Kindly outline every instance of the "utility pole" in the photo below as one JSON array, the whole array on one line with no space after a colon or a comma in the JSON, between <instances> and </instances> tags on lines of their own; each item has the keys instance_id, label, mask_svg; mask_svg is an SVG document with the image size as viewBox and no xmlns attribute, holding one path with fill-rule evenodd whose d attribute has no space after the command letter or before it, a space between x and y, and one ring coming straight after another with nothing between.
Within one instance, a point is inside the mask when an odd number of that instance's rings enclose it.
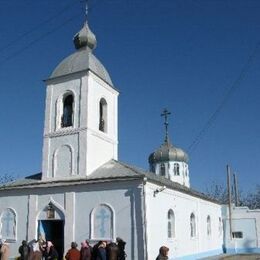
<instances>
[{"instance_id":1,"label":"utility pole","mask_svg":"<svg viewBox=\"0 0 260 260\"><path fill-rule=\"evenodd\" d=\"M229 214L229 218L230 234L230 239L231 241L233 237L232 236L232 207L231 209L232 205L232 200L230 182L230 168L228 164L227 167L227 183L228 199Z\"/></svg>"},{"instance_id":2,"label":"utility pole","mask_svg":"<svg viewBox=\"0 0 260 260\"><path fill-rule=\"evenodd\" d=\"M233 173L233 179L234 185L233 183L234 187L235 199L235 206L239 206L239 199L238 188L237 177L236 173Z\"/></svg>"}]
</instances>

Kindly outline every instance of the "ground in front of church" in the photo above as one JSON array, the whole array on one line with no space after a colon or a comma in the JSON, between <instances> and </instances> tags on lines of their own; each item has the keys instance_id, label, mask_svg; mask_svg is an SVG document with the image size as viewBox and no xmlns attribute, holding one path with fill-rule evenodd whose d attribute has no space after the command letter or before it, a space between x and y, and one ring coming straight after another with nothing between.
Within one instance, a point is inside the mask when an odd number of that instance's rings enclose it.
<instances>
[{"instance_id":1,"label":"ground in front of church","mask_svg":"<svg viewBox=\"0 0 260 260\"><path fill-rule=\"evenodd\" d=\"M260 260L260 254L238 254L234 255L223 255L215 256L211 257L203 258L204 260L208 259L209 260Z\"/></svg>"}]
</instances>

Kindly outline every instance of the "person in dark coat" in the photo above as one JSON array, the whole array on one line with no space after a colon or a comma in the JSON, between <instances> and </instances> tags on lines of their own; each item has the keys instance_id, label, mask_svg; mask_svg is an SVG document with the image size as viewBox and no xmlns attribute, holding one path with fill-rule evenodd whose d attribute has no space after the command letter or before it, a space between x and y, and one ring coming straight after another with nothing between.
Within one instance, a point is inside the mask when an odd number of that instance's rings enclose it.
<instances>
[{"instance_id":1,"label":"person in dark coat","mask_svg":"<svg viewBox=\"0 0 260 260\"><path fill-rule=\"evenodd\" d=\"M168 258L168 256L169 248L165 246L161 246L159 250L159 254L156 259L157 260L167 260Z\"/></svg>"},{"instance_id":2,"label":"person in dark coat","mask_svg":"<svg viewBox=\"0 0 260 260\"><path fill-rule=\"evenodd\" d=\"M118 260L125 260L126 258L125 248L126 242L122 239L118 237L117 236L116 240L118 248Z\"/></svg>"},{"instance_id":3,"label":"person in dark coat","mask_svg":"<svg viewBox=\"0 0 260 260\"><path fill-rule=\"evenodd\" d=\"M107 260L106 249L106 242L104 241L102 241L98 247L97 250L97 255L96 260Z\"/></svg>"},{"instance_id":4,"label":"person in dark coat","mask_svg":"<svg viewBox=\"0 0 260 260\"><path fill-rule=\"evenodd\" d=\"M69 249L65 256L65 259L68 260L80 260L80 252L77 248L77 244L76 242L72 242L71 245L71 249Z\"/></svg>"},{"instance_id":5,"label":"person in dark coat","mask_svg":"<svg viewBox=\"0 0 260 260\"><path fill-rule=\"evenodd\" d=\"M92 260L96 260L97 258L98 248L102 242L103 241L100 241L94 245L92 251Z\"/></svg>"},{"instance_id":6,"label":"person in dark coat","mask_svg":"<svg viewBox=\"0 0 260 260\"><path fill-rule=\"evenodd\" d=\"M45 260L58 260L58 253L51 241L47 241L47 247L45 253Z\"/></svg>"},{"instance_id":7,"label":"person in dark coat","mask_svg":"<svg viewBox=\"0 0 260 260\"><path fill-rule=\"evenodd\" d=\"M91 260L92 258L92 249L87 240L86 240L81 243L80 256L80 260Z\"/></svg>"},{"instance_id":8,"label":"person in dark coat","mask_svg":"<svg viewBox=\"0 0 260 260\"><path fill-rule=\"evenodd\" d=\"M119 249L116 243L112 242L108 244L106 248L107 254L107 256L108 260L118 260L118 257Z\"/></svg>"},{"instance_id":9,"label":"person in dark coat","mask_svg":"<svg viewBox=\"0 0 260 260\"><path fill-rule=\"evenodd\" d=\"M30 252L30 248L27 242L28 241L23 240L22 243L22 245L20 246L18 250L20 254L20 259L23 260L28 260L29 258Z\"/></svg>"}]
</instances>

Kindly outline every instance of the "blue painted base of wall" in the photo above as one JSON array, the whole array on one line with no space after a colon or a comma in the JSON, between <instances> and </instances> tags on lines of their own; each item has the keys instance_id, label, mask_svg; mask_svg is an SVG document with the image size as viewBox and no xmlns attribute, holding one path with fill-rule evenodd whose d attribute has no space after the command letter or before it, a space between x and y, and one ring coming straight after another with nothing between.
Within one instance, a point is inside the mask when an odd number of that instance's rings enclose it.
<instances>
[{"instance_id":1,"label":"blue painted base of wall","mask_svg":"<svg viewBox=\"0 0 260 260\"><path fill-rule=\"evenodd\" d=\"M260 253L260 248L227 248L226 251L228 254L234 254L249 253Z\"/></svg>"},{"instance_id":2,"label":"blue painted base of wall","mask_svg":"<svg viewBox=\"0 0 260 260\"><path fill-rule=\"evenodd\" d=\"M196 254L183 256L179 257L170 258L170 260L193 260L207 257L212 256L223 254L223 251L221 247L220 249L204 252Z\"/></svg>"},{"instance_id":3,"label":"blue painted base of wall","mask_svg":"<svg viewBox=\"0 0 260 260\"><path fill-rule=\"evenodd\" d=\"M223 254L223 252L222 247L221 249L204 252L202 253L189 255L177 257L171 258L168 260L194 260L209 257L211 256L215 256ZM226 248L225 250L227 254L235 254L252 253L260 253L260 248Z\"/></svg>"}]
</instances>

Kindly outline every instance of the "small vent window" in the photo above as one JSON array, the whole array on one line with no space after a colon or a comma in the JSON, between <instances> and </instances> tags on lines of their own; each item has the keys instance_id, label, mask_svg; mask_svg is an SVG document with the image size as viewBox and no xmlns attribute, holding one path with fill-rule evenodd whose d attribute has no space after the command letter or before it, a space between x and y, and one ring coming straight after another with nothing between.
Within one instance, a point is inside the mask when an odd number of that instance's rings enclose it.
<instances>
[{"instance_id":1,"label":"small vent window","mask_svg":"<svg viewBox=\"0 0 260 260\"><path fill-rule=\"evenodd\" d=\"M242 239L243 237L243 233L240 231L235 231L237 232L232 232L232 234L233 238Z\"/></svg>"},{"instance_id":2,"label":"small vent window","mask_svg":"<svg viewBox=\"0 0 260 260\"><path fill-rule=\"evenodd\" d=\"M162 162L162 164L160 164L160 174L161 176L165 176L165 166Z\"/></svg>"},{"instance_id":3,"label":"small vent window","mask_svg":"<svg viewBox=\"0 0 260 260\"><path fill-rule=\"evenodd\" d=\"M180 174L180 167L178 163L174 163L174 175L179 176Z\"/></svg>"},{"instance_id":4,"label":"small vent window","mask_svg":"<svg viewBox=\"0 0 260 260\"><path fill-rule=\"evenodd\" d=\"M188 176L188 168L186 164L185 167L185 176Z\"/></svg>"}]
</instances>

